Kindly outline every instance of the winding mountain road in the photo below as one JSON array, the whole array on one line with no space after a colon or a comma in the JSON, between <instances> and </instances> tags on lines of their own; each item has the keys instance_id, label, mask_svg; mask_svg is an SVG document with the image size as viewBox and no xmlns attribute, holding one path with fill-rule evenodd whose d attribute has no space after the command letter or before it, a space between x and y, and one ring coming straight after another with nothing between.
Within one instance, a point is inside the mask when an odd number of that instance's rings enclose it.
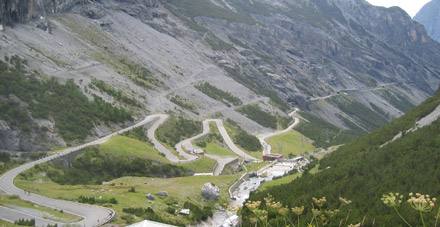
<instances>
[{"instance_id":1,"label":"winding mountain road","mask_svg":"<svg viewBox=\"0 0 440 227\"><path fill-rule=\"evenodd\" d=\"M147 132L147 136L153 144L155 149L159 151L160 153L164 154L166 158L170 161L174 163L179 163L181 160L174 154L170 151L156 139L155 134L155 132L159 127L162 124L169 118L169 115L165 114L158 114L154 116L159 119L157 119L155 123L149 128Z\"/></svg>"},{"instance_id":2,"label":"winding mountain road","mask_svg":"<svg viewBox=\"0 0 440 227\"><path fill-rule=\"evenodd\" d=\"M54 159L82 149L91 146L102 144L112 137L130 130L134 128L142 126L150 122L161 115L150 115L140 122L136 124L104 137L80 146L66 149L60 152L39 160L28 163L18 167L6 173L0 177L0 189L6 193L12 195L17 195L23 200L29 201L37 204L71 213L85 218L81 221L73 224L77 224L81 226L98 226L104 224L113 218L115 213L112 209L73 202L49 198L37 195L33 193L29 194L25 193L25 191L16 187L13 182L14 178L18 176L21 173L33 167L37 164L45 163ZM1 217L10 221L14 221L24 217L25 218L29 216L28 214L24 215L20 212L14 210L2 208L3 211ZM10 220L12 216L16 216L16 220ZM55 223L61 226L66 223ZM33 218L37 221L42 221L37 218Z\"/></svg>"},{"instance_id":3,"label":"winding mountain road","mask_svg":"<svg viewBox=\"0 0 440 227\"><path fill-rule=\"evenodd\" d=\"M231 151L246 160L255 161L259 161L258 159L249 155L237 147L233 142L226 130L221 119L208 119L203 121L203 132L191 138L181 141L175 146L176 150L185 160L181 160L158 141L155 136L155 132L159 126L165 122L170 116L166 114L154 114L146 117L141 122L91 142L75 147L66 149L60 152L33 162L28 163L18 167L6 173L0 177L0 189L8 194L19 196L23 200L29 201L36 204L68 212L83 217L82 221L75 223L69 223L84 226L99 226L104 224L111 220L115 214L113 210L108 208L49 198L34 194L29 194L14 185L13 180L21 173L33 167L37 164L44 163L90 146L102 144L112 137L154 121L153 125L147 130L147 135L154 145L155 149L164 154L167 159L175 163L183 163L190 162L200 159L197 155L190 154L184 151L193 151L192 141L202 138L210 133L209 123L214 122L218 128L221 135L224 141ZM0 206L0 218L10 221L15 221L20 218L31 219L35 219L37 225L57 224L60 226L67 223L59 223L47 220L16 210ZM299 123L299 119L293 116L299 110L296 109L289 115L295 119L294 123L284 130L272 133L261 135L258 137L264 148L263 154L270 154L271 148L265 139L288 132ZM208 154L206 156L217 161L217 165L212 175L218 176L227 164L238 159L234 157L228 157L224 158Z\"/></svg>"},{"instance_id":4,"label":"winding mountain road","mask_svg":"<svg viewBox=\"0 0 440 227\"><path fill-rule=\"evenodd\" d=\"M258 136L257 137L262 145L264 149L263 150L263 155L271 154L271 145L265 140L271 137L280 135L286 133L291 130L298 125L299 121L299 118L295 117L294 116L294 115L298 110L296 107L295 110L288 115L294 119L294 122L287 128L281 131L274 132L272 133L268 133L262 134Z\"/></svg>"}]
</instances>

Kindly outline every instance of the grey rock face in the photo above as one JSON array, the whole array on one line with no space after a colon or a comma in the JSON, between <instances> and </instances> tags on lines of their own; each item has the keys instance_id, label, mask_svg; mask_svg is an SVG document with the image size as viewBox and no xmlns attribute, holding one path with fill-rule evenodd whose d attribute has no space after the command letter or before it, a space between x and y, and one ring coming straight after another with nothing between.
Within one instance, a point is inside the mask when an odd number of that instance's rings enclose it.
<instances>
[{"instance_id":1,"label":"grey rock face","mask_svg":"<svg viewBox=\"0 0 440 227\"><path fill-rule=\"evenodd\" d=\"M434 39L440 42L440 0L433 0L425 5L417 14L414 18L414 20L424 25L429 35Z\"/></svg>"},{"instance_id":2,"label":"grey rock face","mask_svg":"<svg viewBox=\"0 0 440 227\"><path fill-rule=\"evenodd\" d=\"M26 21L30 19L44 17L49 14L59 12L67 9L71 7L80 2L80 0L4 0L0 6L0 24L8 25L14 22L22 22Z\"/></svg>"},{"instance_id":3,"label":"grey rock face","mask_svg":"<svg viewBox=\"0 0 440 227\"><path fill-rule=\"evenodd\" d=\"M166 191L159 191L161 192L157 192L156 195L166 197L168 197L168 192Z\"/></svg>"},{"instance_id":4,"label":"grey rock face","mask_svg":"<svg viewBox=\"0 0 440 227\"><path fill-rule=\"evenodd\" d=\"M203 196L208 199L212 199L217 200L219 196L220 190L219 188L211 183L207 183L202 186L202 191L201 189L202 196Z\"/></svg>"}]
</instances>

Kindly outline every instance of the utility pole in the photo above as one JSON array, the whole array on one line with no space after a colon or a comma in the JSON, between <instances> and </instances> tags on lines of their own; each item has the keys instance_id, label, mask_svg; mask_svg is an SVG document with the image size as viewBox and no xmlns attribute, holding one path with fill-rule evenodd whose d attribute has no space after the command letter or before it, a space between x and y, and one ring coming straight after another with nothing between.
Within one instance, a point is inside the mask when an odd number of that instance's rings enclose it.
<instances>
[{"instance_id":1,"label":"utility pole","mask_svg":"<svg viewBox=\"0 0 440 227\"><path fill-rule=\"evenodd\" d=\"M284 143L282 142L278 142L279 152L279 154L282 154L282 151Z\"/></svg>"}]
</instances>

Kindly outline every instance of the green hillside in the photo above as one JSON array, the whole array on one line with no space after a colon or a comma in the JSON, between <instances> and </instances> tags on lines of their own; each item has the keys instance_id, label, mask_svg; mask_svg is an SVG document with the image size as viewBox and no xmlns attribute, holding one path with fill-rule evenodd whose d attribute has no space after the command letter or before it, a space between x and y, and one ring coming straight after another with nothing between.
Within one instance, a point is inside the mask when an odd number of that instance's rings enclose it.
<instances>
[{"instance_id":1,"label":"green hillside","mask_svg":"<svg viewBox=\"0 0 440 227\"><path fill-rule=\"evenodd\" d=\"M440 103L440 92L438 91L434 96L403 116L369 135L351 142L320 161L318 173L314 174L305 171L301 177L289 183L252 194L250 200L254 201L265 201L263 199L269 193L274 196L275 200L291 208L304 205L305 209L302 219L304 225L312 219L312 197L320 198L326 196L327 202L323 208L332 210L340 208L339 198L343 197L353 201L347 209L352 209L346 224L363 222L365 226L372 226L374 221L376 226L405 226L404 222L395 214L393 209L385 206L381 200L382 195L391 192L397 192L404 196L402 204L397 208L400 212L412 226L421 226L420 214L410 207L408 201L408 192L428 194L433 197L440 196L440 141L440 120L437 120L430 125L413 132L407 133L402 138L382 147L383 144L390 140L401 131L405 131L413 126L416 121L432 112ZM431 212L423 213L426 226L434 226L435 219L434 217L438 210L438 204ZM246 226L250 226L251 213L245 207L243 214ZM333 219L341 220L346 218L346 213L342 212L333 216ZM273 216L269 216L269 222L274 227L277 219ZM286 214L296 221L296 215L290 212ZM266 207L263 202L262 207Z\"/></svg>"}]
</instances>

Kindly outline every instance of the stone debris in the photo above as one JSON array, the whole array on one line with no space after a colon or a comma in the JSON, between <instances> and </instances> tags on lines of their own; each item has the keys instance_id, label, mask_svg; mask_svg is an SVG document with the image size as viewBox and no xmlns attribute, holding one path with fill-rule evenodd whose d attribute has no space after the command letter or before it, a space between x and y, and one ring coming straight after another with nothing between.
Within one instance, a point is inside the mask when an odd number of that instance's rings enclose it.
<instances>
[{"instance_id":1,"label":"stone debris","mask_svg":"<svg viewBox=\"0 0 440 227\"><path fill-rule=\"evenodd\" d=\"M150 194L148 194L147 193L146 198L150 200L154 200L154 196Z\"/></svg>"}]
</instances>

